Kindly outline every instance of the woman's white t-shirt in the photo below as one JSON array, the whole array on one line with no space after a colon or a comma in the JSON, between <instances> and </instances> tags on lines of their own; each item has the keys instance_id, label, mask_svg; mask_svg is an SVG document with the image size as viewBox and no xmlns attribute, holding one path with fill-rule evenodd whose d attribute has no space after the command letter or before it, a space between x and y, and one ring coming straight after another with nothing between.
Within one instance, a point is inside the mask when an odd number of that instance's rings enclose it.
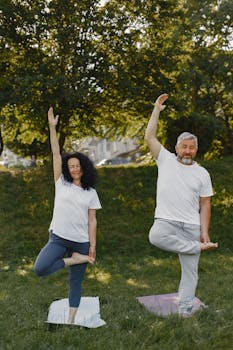
<instances>
[{"instance_id":1,"label":"woman's white t-shirt","mask_svg":"<svg viewBox=\"0 0 233 350\"><path fill-rule=\"evenodd\" d=\"M193 165L185 165L178 161L175 154L168 151L162 145L158 158L156 162L158 166L157 193L155 215L156 218L160 218L194 224L200 225L200 197L208 197L213 195L211 180L210 176L207 170L195 162Z\"/></svg>"},{"instance_id":2,"label":"woman's white t-shirt","mask_svg":"<svg viewBox=\"0 0 233 350\"><path fill-rule=\"evenodd\" d=\"M62 175L55 184L55 195L53 215L51 223L49 229L53 231L57 235L65 239L81 243L89 241L88 224L88 209L101 209L101 205L96 190L92 188L88 190L80 187L72 183L66 181Z\"/></svg>"}]
</instances>

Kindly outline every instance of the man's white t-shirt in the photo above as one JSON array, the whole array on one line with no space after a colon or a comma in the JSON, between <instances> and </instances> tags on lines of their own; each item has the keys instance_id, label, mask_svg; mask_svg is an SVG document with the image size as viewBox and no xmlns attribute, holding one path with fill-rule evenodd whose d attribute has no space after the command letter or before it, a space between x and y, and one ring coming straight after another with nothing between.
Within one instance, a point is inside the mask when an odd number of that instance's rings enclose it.
<instances>
[{"instance_id":1,"label":"man's white t-shirt","mask_svg":"<svg viewBox=\"0 0 233 350\"><path fill-rule=\"evenodd\" d=\"M75 185L75 184L68 182L61 176L55 184L55 197L54 204L53 217L49 229L53 231L57 235L65 239L81 243L89 241L88 226L88 209L101 209L101 205L96 190L92 188L88 190Z\"/></svg>"},{"instance_id":2,"label":"man's white t-shirt","mask_svg":"<svg viewBox=\"0 0 233 350\"><path fill-rule=\"evenodd\" d=\"M179 162L175 154L168 151L162 145L158 158L156 162L158 166L157 192L156 201L155 218L161 218L171 220L179 221L181 222L200 225L200 197L208 197L213 195L213 191L210 176L207 170L195 162L191 165L185 165Z\"/></svg>"}]
</instances>

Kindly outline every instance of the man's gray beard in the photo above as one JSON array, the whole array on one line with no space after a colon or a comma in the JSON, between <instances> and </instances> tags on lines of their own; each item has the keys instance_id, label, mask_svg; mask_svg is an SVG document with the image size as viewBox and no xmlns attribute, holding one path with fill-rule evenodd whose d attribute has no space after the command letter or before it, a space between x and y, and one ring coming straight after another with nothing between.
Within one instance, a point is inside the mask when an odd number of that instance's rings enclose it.
<instances>
[{"instance_id":1,"label":"man's gray beard","mask_svg":"<svg viewBox=\"0 0 233 350\"><path fill-rule=\"evenodd\" d=\"M187 158L178 156L178 158L183 164L187 165L191 165L193 163L193 159L191 158Z\"/></svg>"}]
</instances>

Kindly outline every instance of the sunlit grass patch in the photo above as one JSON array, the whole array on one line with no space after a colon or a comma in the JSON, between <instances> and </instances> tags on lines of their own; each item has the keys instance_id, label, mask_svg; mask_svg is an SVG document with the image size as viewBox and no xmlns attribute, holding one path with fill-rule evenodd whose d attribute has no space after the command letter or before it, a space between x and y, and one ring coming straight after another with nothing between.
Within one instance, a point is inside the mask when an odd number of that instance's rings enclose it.
<instances>
[{"instance_id":1,"label":"sunlit grass patch","mask_svg":"<svg viewBox=\"0 0 233 350\"><path fill-rule=\"evenodd\" d=\"M111 280L112 277L110 272L107 272L102 269L95 267L92 270L92 272L88 273L88 278L90 279L94 279L101 283L105 284L109 284Z\"/></svg>"}]
</instances>

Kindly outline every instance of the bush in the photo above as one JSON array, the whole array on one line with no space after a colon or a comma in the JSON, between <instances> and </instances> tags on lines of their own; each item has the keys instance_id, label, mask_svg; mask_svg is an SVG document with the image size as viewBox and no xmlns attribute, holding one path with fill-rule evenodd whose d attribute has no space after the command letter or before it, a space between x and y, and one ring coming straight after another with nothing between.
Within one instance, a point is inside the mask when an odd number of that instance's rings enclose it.
<instances>
[{"instance_id":1,"label":"bush","mask_svg":"<svg viewBox=\"0 0 233 350\"><path fill-rule=\"evenodd\" d=\"M210 150L207 152L206 152L204 156L204 160L214 160L222 158L224 150L224 146L223 148L222 143L220 140L213 140L211 146Z\"/></svg>"}]
</instances>

